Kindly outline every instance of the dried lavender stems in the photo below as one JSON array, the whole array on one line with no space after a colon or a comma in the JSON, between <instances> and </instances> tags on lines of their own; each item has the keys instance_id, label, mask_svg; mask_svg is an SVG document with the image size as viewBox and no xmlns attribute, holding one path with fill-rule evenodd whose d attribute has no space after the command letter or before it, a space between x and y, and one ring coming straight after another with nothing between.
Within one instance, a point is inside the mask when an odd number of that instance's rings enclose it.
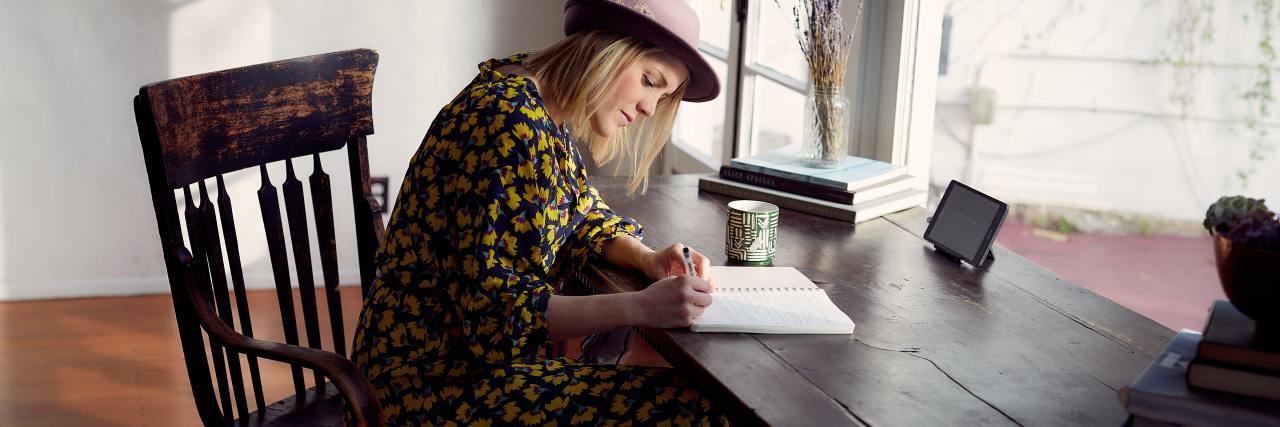
<instances>
[{"instance_id":1,"label":"dried lavender stems","mask_svg":"<svg viewBox=\"0 0 1280 427\"><path fill-rule=\"evenodd\" d=\"M815 166L834 167L844 159L844 149L847 109L843 93L845 69L852 44L854 32L859 24L863 7L863 0L858 0L856 18L852 27L846 28L841 13L841 0L799 0L793 10L797 40L808 65L811 88L810 99L812 114L806 114L806 129L812 128L814 134L804 142L813 148L805 151L808 163Z\"/></svg>"},{"instance_id":2,"label":"dried lavender stems","mask_svg":"<svg viewBox=\"0 0 1280 427\"><path fill-rule=\"evenodd\" d=\"M854 25L846 29L840 12L842 0L799 0L793 9L797 39L802 52L807 60L811 84L816 87L843 87L844 73L853 39L853 31L859 26L864 1L859 0Z\"/></svg>"}]
</instances>

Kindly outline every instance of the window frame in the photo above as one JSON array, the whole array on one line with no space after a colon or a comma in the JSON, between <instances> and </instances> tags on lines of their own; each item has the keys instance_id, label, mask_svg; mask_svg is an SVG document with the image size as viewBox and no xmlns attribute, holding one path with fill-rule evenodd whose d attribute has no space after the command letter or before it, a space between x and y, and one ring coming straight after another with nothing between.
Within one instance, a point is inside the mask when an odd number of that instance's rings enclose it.
<instances>
[{"instance_id":1,"label":"window frame","mask_svg":"<svg viewBox=\"0 0 1280 427\"><path fill-rule=\"evenodd\" d=\"M865 0L861 25L856 29L855 44L846 76L846 91L855 109L853 136L849 144L849 153L909 167L908 173L919 178L918 188L923 189L927 187L931 149L943 10L941 2L925 0ZM760 7L773 7L770 0L732 0L729 48L726 52L701 42L700 50L707 55L725 60L729 72L721 96L726 97L722 145L719 158L710 158L682 143L674 135L664 151L662 170L672 173L711 173L750 147L756 78L764 78L800 93L806 92L807 83L766 66L751 63L747 49L755 49L759 32ZM847 1L844 8L847 21L853 22L857 1Z\"/></svg>"}]
</instances>

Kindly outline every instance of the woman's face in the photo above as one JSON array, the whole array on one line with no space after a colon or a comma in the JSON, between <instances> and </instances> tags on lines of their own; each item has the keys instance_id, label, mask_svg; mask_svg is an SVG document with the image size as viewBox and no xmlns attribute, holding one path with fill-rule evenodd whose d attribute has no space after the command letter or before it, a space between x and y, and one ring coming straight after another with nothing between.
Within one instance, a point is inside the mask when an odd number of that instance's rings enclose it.
<instances>
[{"instance_id":1,"label":"woman's face","mask_svg":"<svg viewBox=\"0 0 1280 427\"><path fill-rule=\"evenodd\" d=\"M670 95L689 75L684 63L667 53L643 56L622 72L619 77L620 80L599 109L591 118L592 129L597 135L607 138L612 136L620 129L644 117L651 117L655 114L659 101Z\"/></svg>"}]
</instances>

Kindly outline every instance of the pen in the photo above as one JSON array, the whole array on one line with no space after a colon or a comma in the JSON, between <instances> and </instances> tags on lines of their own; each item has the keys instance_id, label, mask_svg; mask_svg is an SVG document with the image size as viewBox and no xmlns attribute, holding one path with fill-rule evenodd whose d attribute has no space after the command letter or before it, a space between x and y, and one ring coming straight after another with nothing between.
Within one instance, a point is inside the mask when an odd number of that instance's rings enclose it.
<instances>
[{"instance_id":1,"label":"pen","mask_svg":"<svg viewBox=\"0 0 1280 427\"><path fill-rule=\"evenodd\" d=\"M692 275L697 275L694 265L692 261L690 249L687 247L683 247L683 256L686 269L686 273Z\"/></svg>"}]
</instances>

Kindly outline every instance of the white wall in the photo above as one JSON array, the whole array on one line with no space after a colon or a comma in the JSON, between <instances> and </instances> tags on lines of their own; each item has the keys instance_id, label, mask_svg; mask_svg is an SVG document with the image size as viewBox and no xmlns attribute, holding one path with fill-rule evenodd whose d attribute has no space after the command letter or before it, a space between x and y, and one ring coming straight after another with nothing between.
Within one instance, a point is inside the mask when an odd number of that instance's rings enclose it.
<instances>
[{"instance_id":1,"label":"white wall","mask_svg":"<svg viewBox=\"0 0 1280 427\"><path fill-rule=\"evenodd\" d=\"M1250 133L1243 124L1246 105L1240 95L1252 85L1258 61L1259 19L1252 2L1214 2L1212 42L1205 42L1197 81L1191 86L1195 104L1187 120L1181 120L1178 108L1170 99L1175 87L1175 68L1163 61L1174 48L1169 31L1180 1L1124 2L1097 0L1020 1L1016 0L948 1L947 10L952 20L948 74L939 78L935 127L933 185L944 187L951 178L967 181L1008 201L1105 210L1198 221L1209 204L1224 194L1246 194L1280 202L1280 152L1254 164L1258 171L1245 189L1235 174L1248 166L1247 150ZM971 87L991 88L997 95L994 123L975 126L966 115ZM1273 114L1264 121L1272 147L1280 150L1280 119Z\"/></svg>"},{"instance_id":2,"label":"white wall","mask_svg":"<svg viewBox=\"0 0 1280 427\"><path fill-rule=\"evenodd\" d=\"M477 63L487 58L544 47L560 37L561 0L380 1L250 0L0 0L0 49L6 56L0 75L0 203L0 300L168 292L168 287L130 101L141 85L168 78L324 52L366 47L376 49L381 55L373 92L375 132L369 139L372 174L390 177L393 197L411 157L436 112L475 76ZM256 213L257 176L232 175L227 178L235 197L246 274L250 287L271 287L261 224L247 220ZM350 201L342 153L326 157L326 167L335 183L339 251L343 283L357 283ZM297 164L301 175L312 173L309 160ZM277 188L284 173L273 169Z\"/></svg>"}]
</instances>

